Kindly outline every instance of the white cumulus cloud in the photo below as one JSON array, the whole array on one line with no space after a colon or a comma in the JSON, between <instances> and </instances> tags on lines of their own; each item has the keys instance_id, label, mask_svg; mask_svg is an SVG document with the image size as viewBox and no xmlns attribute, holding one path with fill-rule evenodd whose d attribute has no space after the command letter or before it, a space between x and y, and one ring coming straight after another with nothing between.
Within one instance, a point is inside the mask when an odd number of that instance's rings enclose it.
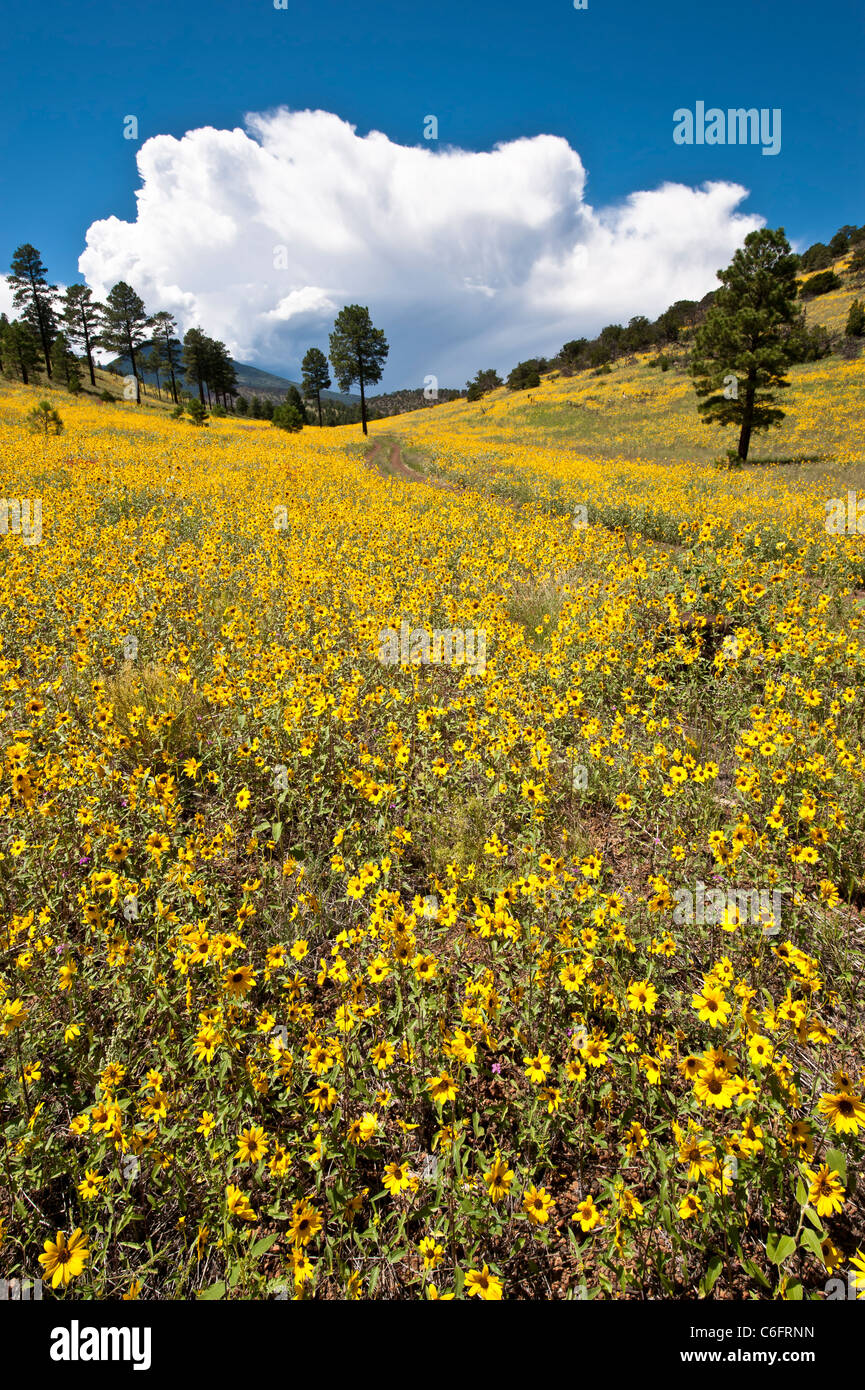
<instances>
[{"instance_id":1,"label":"white cumulus cloud","mask_svg":"<svg viewBox=\"0 0 865 1390\"><path fill-rule=\"evenodd\" d=\"M134 285L150 310L170 309L185 329L197 324L224 341L239 360L270 365L296 376L307 346L326 346L335 313L344 303L364 303L391 345L384 386L418 385L430 373L443 385L460 385L480 367L510 368L520 357L553 353L564 341L641 312L653 317L678 298L699 298L716 285L715 272L763 219L736 211L748 192L739 185L716 182L693 188L674 183L634 193L613 208L594 208L585 199L586 171L565 139L544 134L502 144L489 152L397 144L376 130L365 136L331 112L281 110L246 117L246 130L195 129L178 139L161 135L145 141L137 155L141 185L135 222L109 218L92 223L78 269L100 298L121 278Z\"/></svg>"}]
</instances>

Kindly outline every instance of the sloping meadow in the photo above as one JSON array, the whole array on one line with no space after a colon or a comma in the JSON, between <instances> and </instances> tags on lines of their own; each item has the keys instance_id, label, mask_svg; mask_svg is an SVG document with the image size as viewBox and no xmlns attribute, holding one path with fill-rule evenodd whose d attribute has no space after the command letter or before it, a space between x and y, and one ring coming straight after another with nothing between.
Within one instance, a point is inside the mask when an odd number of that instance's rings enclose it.
<instances>
[{"instance_id":1,"label":"sloping meadow","mask_svg":"<svg viewBox=\"0 0 865 1390\"><path fill-rule=\"evenodd\" d=\"M122 407L62 401L65 434L40 439L23 428L33 393L7 389L0 404L4 496L41 502L40 540L9 530L2 544L3 779L0 804L3 1275L44 1273L75 1297L454 1297L820 1296L833 1270L862 1260L855 1162L861 1152L863 1040L855 1001L862 963L863 770L862 627L854 592L862 542L818 527L819 498L727 476L530 450L461 449L457 432L437 438L434 465L457 490L381 477L343 449L344 430L288 436L262 423L215 419L205 431Z\"/></svg>"}]
</instances>

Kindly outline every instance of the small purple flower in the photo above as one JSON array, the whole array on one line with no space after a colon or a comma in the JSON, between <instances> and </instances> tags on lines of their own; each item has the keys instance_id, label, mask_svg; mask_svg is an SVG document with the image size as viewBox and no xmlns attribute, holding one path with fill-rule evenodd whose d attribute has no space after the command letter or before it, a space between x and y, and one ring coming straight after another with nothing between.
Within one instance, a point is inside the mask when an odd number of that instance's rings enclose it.
<instances>
[{"instance_id":1,"label":"small purple flower","mask_svg":"<svg viewBox=\"0 0 865 1390\"><path fill-rule=\"evenodd\" d=\"M502 1064L497 1062L492 1064L492 1070L494 1074L500 1074L502 1070Z\"/></svg>"}]
</instances>

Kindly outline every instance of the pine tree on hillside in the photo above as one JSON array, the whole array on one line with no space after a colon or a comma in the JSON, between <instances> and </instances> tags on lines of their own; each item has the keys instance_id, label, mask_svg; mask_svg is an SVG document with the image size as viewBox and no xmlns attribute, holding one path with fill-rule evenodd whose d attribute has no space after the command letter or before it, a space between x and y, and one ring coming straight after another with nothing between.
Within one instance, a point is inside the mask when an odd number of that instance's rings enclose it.
<instances>
[{"instance_id":1,"label":"pine tree on hillside","mask_svg":"<svg viewBox=\"0 0 865 1390\"><path fill-rule=\"evenodd\" d=\"M150 348L141 360L144 373L154 377L158 397L161 401L162 376L165 366L164 357L160 339L154 335L152 339Z\"/></svg>"},{"instance_id":2,"label":"pine tree on hillside","mask_svg":"<svg viewBox=\"0 0 865 1390\"><path fill-rule=\"evenodd\" d=\"M80 366L76 357L72 352L66 334L58 331L52 344L51 355L52 374L58 382L63 382L71 393L76 394L81 391L81 375Z\"/></svg>"},{"instance_id":3,"label":"pine tree on hillside","mask_svg":"<svg viewBox=\"0 0 865 1390\"><path fill-rule=\"evenodd\" d=\"M208 385L226 408L230 405L230 399L237 393L237 378L234 364L227 347L223 342L210 338L206 338L206 368Z\"/></svg>"},{"instance_id":4,"label":"pine tree on hillside","mask_svg":"<svg viewBox=\"0 0 865 1390\"><path fill-rule=\"evenodd\" d=\"M153 342L159 344L163 368L167 374L171 384L171 392L174 403L178 403L177 377L181 369L181 344L177 336L178 330L174 317L168 311L158 311L152 319Z\"/></svg>"},{"instance_id":5,"label":"pine tree on hillside","mask_svg":"<svg viewBox=\"0 0 865 1390\"><path fill-rule=\"evenodd\" d=\"M18 247L14 253L8 278L13 288L13 302L21 312L23 318L36 332L41 343L47 376L51 377L50 349L56 330L56 316L54 305L58 287L47 284L47 269L43 264L38 250L27 242Z\"/></svg>"},{"instance_id":6,"label":"pine tree on hillside","mask_svg":"<svg viewBox=\"0 0 865 1390\"><path fill-rule=\"evenodd\" d=\"M775 405L776 391L790 385L785 375L789 359L785 349L785 330L797 316L795 261L783 229L751 231L727 268L717 274L722 284L695 338L694 355L690 369L699 403L697 408L706 423L740 426L737 456L742 463L747 459L752 433L779 424L785 413Z\"/></svg>"},{"instance_id":7,"label":"pine tree on hillside","mask_svg":"<svg viewBox=\"0 0 865 1390\"><path fill-rule=\"evenodd\" d=\"M302 362L302 384L304 391L308 396L316 401L319 419L319 426L322 427L322 415L321 392L331 386L327 359L320 349L313 347L306 352Z\"/></svg>"},{"instance_id":8,"label":"pine tree on hillside","mask_svg":"<svg viewBox=\"0 0 865 1390\"><path fill-rule=\"evenodd\" d=\"M289 432L300 432L306 422L294 401L287 399L284 403L274 408L271 420L272 425L283 429Z\"/></svg>"},{"instance_id":9,"label":"pine tree on hillside","mask_svg":"<svg viewBox=\"0 0 865 1390\"><path fill-rule=\"evenodd\" d=\"M368 308L351 304L340 311L329 339L329 357L341 390L347 391L355 381L359 382L361 401L361 422L364 435L368 434L365 392L365 386L381 380L383 364L387 357L389 348L383 331L373 326Z\"/></svg>"},{"instance_id":10,"label":"pine tree on hillside","mask_svg":"<svg viewBox=\"0 0 865 1390\"><path fill-rule=\"evenodd\" d=\"M0 325L0 335L2 335L4 372L20 376L23 385L29 385L31 378L38 370L41 359L39 339L35 331L28 322L20 320L9 321L4 314Z\"/></svg>"},{"instance_id":11,"label":"pine tree on hillside","mask_svg":"<svg viewBox=\"0 0 865 1390\"><path fill-rule=\"evenodd\" d=\"M483 369L478 371L475 377L466 383L467 398L470 402L477 400L487 393L503 385L502 379L494 369Z\"/></svg>"},{"instance_id":12,"label":"pine tree on hillside","mask_svg":"<svg viewBox=\"0 0 865 1390\"><path fill-rule=\"evenodd\" d=\"M286 393L285 404L294 407L298 414L303 425L307 425L309 420L306 408L300 392L296 386L291 385Z\"/></svg>"},{"instance_id":13,"label":"pine tree on hillside","mask_svg":"<svg viewBox=\"0 0 865 1390\"><path fill-rule=\"evenodd\" d=\"M541 382L540 373L540 359L530 359L517 364L509 374L506 381L507 388L512 391L530 389L539 387Z\"/></svg>"},{"instance_id":14,"label":"pine tree on hillside","mask_svg":"<svg viewBox=\"0 0 865 1390\"><path fill-rule=\"evenodd\" d=\"M197 386L200 404L205 405L205 386L209 356L208 339L200 328L192 328L187 331L183 339L183 355L182 360L184 376L187 384Z\"/></svg>"},{"instance_id":15,"label":"pine tree on hillside","mask_svg":"<svg viewBox=\"0 0 865 1390\"><path fill-rule=\"evenodd\" d=\"M105 306L103 327L100 336L100 344L107 349L129 360L136 385L136 403L141 403L141 388L138 355L146 342L151 323L140 297L126 282L118 282L109 293Z\"/></svg>"},{"instance_id":16,"label":"pine tree on hillside","mask_svg":"<svg viewBox=\"0 0 865 1390\"><path fill-rule=\"evenodd\" d=\"M62 299L62 320L65 332L70 343L83 347L88 367L91 385L95 387L96 383L92 351L98 342L101 329L104 306L93 300L92 292L86 285L76 284L68 287Z\"/></svg>"}]
</instances>

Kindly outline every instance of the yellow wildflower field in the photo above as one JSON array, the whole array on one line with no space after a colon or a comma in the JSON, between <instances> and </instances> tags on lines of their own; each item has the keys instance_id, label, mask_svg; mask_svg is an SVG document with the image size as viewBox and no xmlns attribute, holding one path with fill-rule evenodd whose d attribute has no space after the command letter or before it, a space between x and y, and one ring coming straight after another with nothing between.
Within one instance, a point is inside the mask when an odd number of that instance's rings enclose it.
<instances>
[{"instance_id":1,"label":"yellow wildflower field","mask_svg":"<svg viewBox=\"0 0 865 1390\"><path fill-rule=\"evenodd\" d=\"M350 428L289 435L262 422L215 418L204 430L134 407L55 398L66 432L35 438L24 425L37 393L4 385L0 395L1 493L31 520L3 532L0 982L3 1275L42 1270L62 1298L822 1298L832 1272L865 1271L862 1201L853 1174L862 1152L865 1070L858 994L863 971L865 535L826 531L827 500L847 496L860 454L863 364L801 368L784 449L822 453L822 467L722 473L686 455L707 437L676 405L686 384L639 367L592 380L547 379L531 399L445 404L398 422L423 460L415 480L369 467ZM643 409L639 447L626 427L583 449L561 417L602 410L615 390L618 410Z\"/></svg>"}]
</instances>

